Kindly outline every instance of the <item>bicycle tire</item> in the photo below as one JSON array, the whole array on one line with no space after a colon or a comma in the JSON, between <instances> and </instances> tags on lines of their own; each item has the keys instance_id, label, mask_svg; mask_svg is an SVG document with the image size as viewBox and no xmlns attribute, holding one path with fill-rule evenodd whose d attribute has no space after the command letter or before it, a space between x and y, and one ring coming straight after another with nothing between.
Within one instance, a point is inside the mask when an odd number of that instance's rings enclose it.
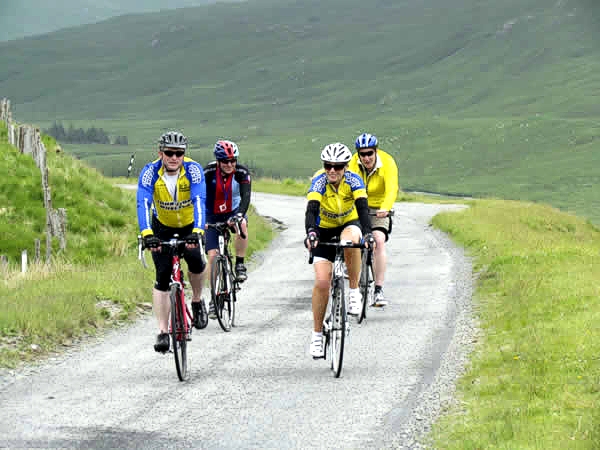
<instances>
[{"instance_id":1,"label":"bicycle tire","mask_svg":"<svg viewBox=\"0 0 600 450\"><path fill-rule=\"evenodd\" d=\"M184 381L188 379L189 375L187 355L187 331L185 328L185 320L184 316L185 312L181 297L182 293L180 287L174 283L170 290L171 314L171 334L172 346L177 374L180 381Z\"/></svg>"},{"instance_id":2,"label":"bicycle tire","mask_svg":"<svg viewBox=\"0 0 600 450\"><path fill-rule=\"evenodd\" d=\"M227 277L231 275L227 272L226 257L217 255L211 268L211 298L214 303L218 322L223 331L228 332L231 330L232 322L232 318L231 314L233 302L231 298L231 292L233 285L229 289Z\"/></svg>"},{"instance_id":3,"label":"bicycle tire","mask_svg":"<svg viewBox=\"0 0 600 450\"><path fill-rule=\"evenodd\" d=\"M361 272L359 283L359 287L361 292L361 311L357 318L357 323L360 324L366 318L368 307L372 305L374 293L374 276L372 262L372 254L370 262L369 259L368 251L362 251Z\"/></svg>"},{"instance_id":4,"label":"bicycle tire","mask_svg":"<svg viewBox=\"0 0 600 450\"><path fill-rule=\"evenodd\" d=\"M331 368L334 377L339 378L342 371L346 330L347 314L346 309L344 287L343 279L335 279L332 293L331 310L331 325L329 333L329 342L331 358Z\"/></svg>"}]
</instances>

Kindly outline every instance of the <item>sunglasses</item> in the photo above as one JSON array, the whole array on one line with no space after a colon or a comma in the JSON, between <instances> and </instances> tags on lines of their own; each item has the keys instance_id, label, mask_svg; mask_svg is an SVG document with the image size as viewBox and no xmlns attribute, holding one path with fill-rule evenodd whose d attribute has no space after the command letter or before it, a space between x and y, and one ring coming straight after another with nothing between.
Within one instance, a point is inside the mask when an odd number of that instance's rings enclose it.
<instances>
[{"instance_id":1,"label":"sunglasses","mask_svg":"<svg viewBox=\"0 0 600 450\"><path fill-rule=\"evenodd\" d=\"M334 169L335 171L339 171L345 168L345 164L338 164L324 163L323 166L326 172L332 169Z\"/></svg>"},{"instance_id":2,"label":"sunglasses","mask_svg":"<svg viewBox=\"0 0 600 450\"><path fill-rule=\"evenodd\" d=\"M180 150L179 151L165 150L162 152L168 157L177 156L178 158L183 156L185 152Z\"/></svg>"},{"instance_id":3,"label":"sunglasses","mask_svg":"<svg viewBox=\"0 0 600 450\"><path fill-rule=\"evenodd\" d=\"M225 164L233 164L237 162L237 159L227 159L225 160L219 160L220 163Z\"/></svg>"},{"instance_id":4,"label":"sunglasses","mask_svg":"<svg viewBox=\"0 0 600 450\"><path fill-rule=\"evenodd\" d=\"M359 156L362 157L369 157L373 155L374 153L374 151L372 149L371 151L359 152Z\"/></svg>"}]
</instances>

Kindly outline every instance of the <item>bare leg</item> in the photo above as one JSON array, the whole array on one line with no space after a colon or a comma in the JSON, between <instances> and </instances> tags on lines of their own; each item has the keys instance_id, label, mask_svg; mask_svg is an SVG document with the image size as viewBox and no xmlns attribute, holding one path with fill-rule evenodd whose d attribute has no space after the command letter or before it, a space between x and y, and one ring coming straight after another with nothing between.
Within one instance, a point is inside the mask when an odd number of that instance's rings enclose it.
<instances>
[{"instance_id":1,"label":"bare leg","mask_svg":"<svg viewBox=\"0 0 600 450\"><path fill-rule=\"evenodd\" d=\"M385 277L387 258L385 246L385 235L382 231L375 230L373 234L376 241L376 247L374 251L374 259L373 263L375 275L375 284L379 286L383 286Z\"/></svg>"},{"instance_id":2,"label":"bare leg","mask_svg":"<svg viewBox=\"0 0 600 450\"><path fill-rule=\"evenodd\" d=\"M168 332L168 320L170 312L170 308L169 291L160 291L155 288L153 290L153 308L158 321L159 328L161 333L165 333Z\"/></svg>"},{"instance_id":3,"label":"bare leg","mask_svg":"<svg viewBox=\"0 0 600 450\"><path fill-rule=\"evenodd\" d=\"M322 332L323 322L327 307L332 269L332 265L329 261L321 260L314 263L315 279L312 296L312 307L315 332Z\"/></svg>"},{"instance_id":4,"label":"bare leg","mask_svg":"<svg viewBox=\"0 0 600 450\"><path fill-rule=\"evenodd\" d=\"M235 242L235 251L237 257L245 257L248 245L248 236L247 223L244 219L240 225L241 230L247 238L242 239L240 235L236 235Z\"/></svg>"}]
</instances>

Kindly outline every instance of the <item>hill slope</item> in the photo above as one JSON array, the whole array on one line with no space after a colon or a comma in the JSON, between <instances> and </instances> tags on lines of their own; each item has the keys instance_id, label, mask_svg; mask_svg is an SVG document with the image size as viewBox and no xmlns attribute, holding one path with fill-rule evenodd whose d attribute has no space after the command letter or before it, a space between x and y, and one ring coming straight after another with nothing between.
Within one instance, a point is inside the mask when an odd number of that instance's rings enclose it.
<instances>
[{"instance_id":1,"label":"hill slope","mask_svg":"<svg viewBox=\"0 0 600 450\"><path fill-rule=\"evenodd\" d=\"M325 143L337 140L349 143L365 128L379 135L384 148L398 158L403 188L542 201L599 219L600 204L594 189L600 176L597 170L600 104L593 94L600 89L600 51L595 42L599 7L587 0L507 0L500 3L489 0L426 0L418 2L339 0L320 1L258 0L247 3L223 4L135 16L124 16L83 28L64 30L44 37L0 44L5 64L0 67L0 94L10 96L19 116L45 126L57 119L83 127L93 123L115 134L127 135L133 150L144 151L143 159L153 157L156 138L166 128L178 127L190 136L197 159L207 160L216 137L226 136L238 140L243 156L258 174L308 177L316 167L318 151ZM104 171L115 173L108 157Z\"/></svg>"},{"instance_id":2,"label":"hill slope","mask_svg":"<svg viewBox=\"0 0 600 450\"><path fill-rule=\"evenodd\" d=\"M66 208L68 224L66 258L75 263L101 262L104 258L123 254L127 248L134 248L137 229L135 218L135 202L132 196L115 187L97 171L63 153L56 153L49 151L47 157L51 195L53 208ZM7 256L11 262L18 261L22 250L28 250L29 255L34 255L34 239L40 239L42 246L41 254L45 256L46 228L46 213L44 207L40 170L36 166L31 156L22 154L7 143L6 126L0 122L0 170L12 176L0 178L0 234L3 238L0 248L0 254ZM45 138L46 148L54 148L56 144ZM57 244L52 255L57 255Z\"/></svg>"}]
</instances>

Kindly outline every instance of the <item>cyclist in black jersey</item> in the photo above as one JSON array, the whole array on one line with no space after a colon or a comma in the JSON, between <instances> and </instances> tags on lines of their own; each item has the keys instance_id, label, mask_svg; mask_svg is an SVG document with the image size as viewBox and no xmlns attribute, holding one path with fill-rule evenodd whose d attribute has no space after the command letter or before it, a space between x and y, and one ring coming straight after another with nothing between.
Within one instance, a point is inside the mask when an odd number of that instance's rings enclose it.
<instances>
[{"instance_id":1,"label":"cyclist in black jersey","mask_svg":"<svg viewBox=\"0 0 600 450\"><path fill-rule=\"evenodd\" d=\"M229 222L232 226L237 223L245 237L236 234L234 243L235 251L235 271L238 282L244 282L247 278L247 270L245 264L245 257L248 245L247 212L250 204L251 190L251 180L250 173L247 167L238 163L239 151L237 143L227 140L218 140L215 145L214 150L215 161L208 163L205 167L204 171L207 195L206 204L206 223ZM217 252L218 244L218 235L215 229L206 229L206 248L210 265ZM209 309L209 317L216 320L215 306L211 303Z\"/></svg>"}]
</instances>

